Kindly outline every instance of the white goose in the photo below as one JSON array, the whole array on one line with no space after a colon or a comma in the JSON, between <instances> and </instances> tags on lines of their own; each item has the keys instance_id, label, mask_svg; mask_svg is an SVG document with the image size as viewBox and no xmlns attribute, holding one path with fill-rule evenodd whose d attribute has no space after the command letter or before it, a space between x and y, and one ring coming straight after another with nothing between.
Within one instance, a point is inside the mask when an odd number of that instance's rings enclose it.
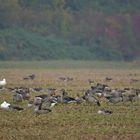
<instances>
[{"instance_id":1,"label":"white goose","mask_svg":"<svg viewBox=\"0 0 140 140\"><path fill-rule=\"evenodd\" d=\"M2 109L9 109L10 108L10 104L5 101L0 105L1 110Z\"/></svg>"},{"instance_id":2,"label":"white goose","mask_svg":"<svg viewBox=\"0 0 140 140\"><path fill-rule=\"evenodd\" d=\"M6 84L6 79L5 78L1 81L0 82L0 86L5 86Z\"/></svg>"}]
</instances>

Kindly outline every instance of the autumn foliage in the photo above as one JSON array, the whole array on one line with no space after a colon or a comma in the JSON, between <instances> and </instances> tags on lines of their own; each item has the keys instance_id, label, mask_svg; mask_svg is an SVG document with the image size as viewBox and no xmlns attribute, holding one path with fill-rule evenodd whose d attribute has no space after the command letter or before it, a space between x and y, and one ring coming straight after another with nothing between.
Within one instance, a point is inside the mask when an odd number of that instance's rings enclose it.
<instances>
[{"instance_id":1,"label":"autumn foliage","mask_svg":"<svg viewBox=\"0 0 140 140\"><path fill-rule=\"evenodd\" d=\"M123 60L132 60L139 59L140 51L140 26L140 12L139 8L140 2L139 0L93 0L27 0L0 0L0 60L17 59L62 59L64 58L69 59L90 59ZM20 55L18 54L23 49L24 54ZM32 56L28 53L32 51Z\"/></svg>"}]
</instances>

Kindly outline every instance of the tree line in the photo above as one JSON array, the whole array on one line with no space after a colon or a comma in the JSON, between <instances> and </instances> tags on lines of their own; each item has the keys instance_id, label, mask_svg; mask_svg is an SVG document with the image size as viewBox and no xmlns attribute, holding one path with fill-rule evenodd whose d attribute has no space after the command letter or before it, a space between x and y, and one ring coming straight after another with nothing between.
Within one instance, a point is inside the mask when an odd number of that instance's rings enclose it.
<instances>
[{"instance_id":1,"label":"tree line","mask_svg":"<svg viewBox=\"0 0 140 140\"><path fill-rule=\"evenodd\" d=\"M140 1L138 0L97 0L30 0L0 0L0 59L11 59L14 54L14 59L22 59L18 54L21 47L25 51L23 57L31 59L30 57L26 57L27 51L32 51L35 56L31 57L34 59L59 59L59 53L71 53L64 56L64 58L73 59L104 59L111 60L109 59L122 60L129 60L138 59L140 54L140 32L139 28L140 22L140 8L139 10ZM63 59L63 54L61 55L60 59ZM70 48L73 48L72 53ZM15 53L11 51L14 49ZM28 39L30 35L30 41ZM34 39L38 37L38 40ZM31 40L35 40L34 42Z\"/></svg>"}]
</instances>

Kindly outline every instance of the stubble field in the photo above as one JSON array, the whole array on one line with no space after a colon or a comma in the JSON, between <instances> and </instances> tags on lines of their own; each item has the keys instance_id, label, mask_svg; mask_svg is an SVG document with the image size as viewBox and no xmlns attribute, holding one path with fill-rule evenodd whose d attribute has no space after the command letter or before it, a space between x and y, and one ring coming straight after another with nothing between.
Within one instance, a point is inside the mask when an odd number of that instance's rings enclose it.
<instances>
[{"instance_id":1,"label":"stubble field","mask_svg":"<svg viewBox=\"0 0 140 140\"><path fill-rule=\"evenodd\" d=\"M96 105L84 103L82 104L70 103L72 104L59 104L55 106L50 113L41 115L36 115L33 108L27 108L28 100L20 103L14 102L12 98L14 94L6 90L0 90L0 102L1 104L4 100L12 104L20 106L28 109L22 112L11 112L4 110L0 109L0 140L67 140L106 140L110 139L115 140L140 140L140 100L132 102L122 102L115 104L108 104L104 98L99 99L101 103L100 107ZM93 67L94 65L90 67L90 63L87 67L83 65L78 67L77 65L58 68L56 67L47 67L33 67L32 69L32 64L28 66L17 67L9 67L7 63L1 70L0 68L0 78L6 78L7 84L5 88L14 87L28 87L30 88L41 87L45 90L41 93L37 92L31 92L31 99L34 99L34 96L42 94L47 94L47 88L66 89L66 90L70 96L74 97L78 94L83 95L86 90L90 88L91 84L89 84L88 79L94 80L94 84L98 83L107 84L111 89L120 88L118 89L129 88L135 88L140 89L140 82L130 83L131 79L136 79L140 80L140 71L138 67L131 68L131 66L113 67L110 66L102 67L102 65ZM97 111L101 108L106 108L112 111L114 113L110 115L105 115L97 114ZM33 73L36 75L35 80L23 80L23 77ZM63 81L58 78L63 76L68 76L73 78L73 81ZM113 81L107 82L105 79L105 77L111 77Z\"/></svg>"}]
</instances>

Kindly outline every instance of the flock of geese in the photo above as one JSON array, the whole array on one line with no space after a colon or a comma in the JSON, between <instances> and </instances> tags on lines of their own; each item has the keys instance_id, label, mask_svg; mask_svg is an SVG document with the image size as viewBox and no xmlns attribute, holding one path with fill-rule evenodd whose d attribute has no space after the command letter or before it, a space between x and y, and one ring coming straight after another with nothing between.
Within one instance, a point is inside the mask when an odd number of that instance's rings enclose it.
<instances>
[{"instance_id":1,"label":"flock of geese","mask_svg":"<svg viewBox=\"0 0 140 140\"><path fill-rule=\"evenodd\" d=\"M59 90L58 90L54 88L48 88L47 90L47 94L42 94L35 96L32 100L31 95L32 92L42 93L42 91L44 91L42 87L36 88L17 87L13 88L6 88L6 83L7 85L6 79L3 79L0 83L0 91L7 90L13 93L13 101L16 102L23 102L24 100L28 100L28 103L26 108L24 108L17 106L11 104L5 101L4 101L0 104L0 108L4 110L18 112L20 112L32 107L34 108L34 112L37 114L46 114L52 111L52 108L57 104L63 103L64 104L68 104L73 103L80 104L84 103L91 104L99 106L101 106L101 99L104 98L108 104L114 104L120 102L128 102L126 101L132 102L137 100L140 99L140 89L129 88L119 89L112 89L107 85L99 83L95 84L93 80L88 80L90 84L93 83L90 88L84 91L82 96L78 94L74 97L69 96L67 91L63 88ZM109 115L113 113L113 112L107 109L103 108L102 108L96 113L100 114ZM28 76L23 78L23 80L34 80L35 76L34 74ZM72 81L73 79L74 78L66 77L60 77L60 80L68 81ZM106 77L106 80L110 81L113 78Z\"/></svg>"}]
</instances>

